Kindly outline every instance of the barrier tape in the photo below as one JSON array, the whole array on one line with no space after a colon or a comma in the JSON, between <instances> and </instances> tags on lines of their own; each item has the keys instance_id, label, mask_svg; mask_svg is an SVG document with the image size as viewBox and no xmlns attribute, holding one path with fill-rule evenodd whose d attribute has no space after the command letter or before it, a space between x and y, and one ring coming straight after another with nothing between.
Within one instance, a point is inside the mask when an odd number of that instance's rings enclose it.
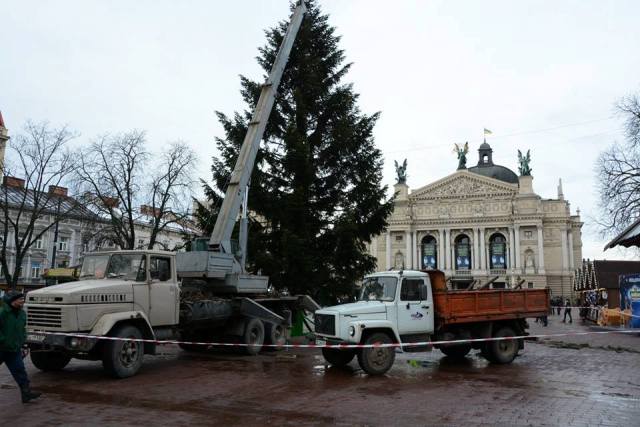
<instances>
[{"instance_id":1,"label":"barrier tape","mask_svg":"<svg viewBox=\"0 0 640 427\"><path fill-rule=\"evenodd\" d=\"M115 337L90 335L74 333L70 333L29 330L29 334L51 335L101 340L139 342L160 345L167 345L171 344L178 345L198 345L210 347L258 347L277 348L281 349L288 348L324 348L351 349L374 348L420 347L426 347L440 345L451 345L467 343L512 340L523 339L530 340L542 338L550 338L568 336L576 336L619 333L640 334L640 330L628 330L604 331L574 332L563 333L524 335L508 337L498 337L467 339L431 341L408 343L385 343L363 344L333 344L329 343L321 344L264 344L260 345L241 343L226 343L168 340L161 340Z\"/></svg>"}]
</instances>

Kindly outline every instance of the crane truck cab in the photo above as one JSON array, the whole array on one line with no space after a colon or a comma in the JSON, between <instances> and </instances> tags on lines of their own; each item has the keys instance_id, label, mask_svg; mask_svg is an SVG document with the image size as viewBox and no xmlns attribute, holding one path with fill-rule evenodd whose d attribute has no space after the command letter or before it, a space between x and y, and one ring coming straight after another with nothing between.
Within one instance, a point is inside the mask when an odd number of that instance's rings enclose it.
<instances>
[{"instance_id":1,"label":"crane truck cab","mask_svg":"<svg viewBox=\"0 0 640 427\"><path fill-rule=\"evenodd\" d=\"M105 369L116 377L125 377L135 374L142 364L143 353L154 353L156 346L139 342L83 338L82 335L119 338L156 339L156 331L174 328L179 322L180 287L177 280L174 254L170 252L145 250L130 250L92 253L85 255L79 275L79 280L35 290L27 295L25 307L27 315L27 342L32 349L31 358L35 366L43 370L59 370L64 368L72 357L93 360L102 360ZM64 332L79 336L64 336Z\"/></svg>"}]
</instances>

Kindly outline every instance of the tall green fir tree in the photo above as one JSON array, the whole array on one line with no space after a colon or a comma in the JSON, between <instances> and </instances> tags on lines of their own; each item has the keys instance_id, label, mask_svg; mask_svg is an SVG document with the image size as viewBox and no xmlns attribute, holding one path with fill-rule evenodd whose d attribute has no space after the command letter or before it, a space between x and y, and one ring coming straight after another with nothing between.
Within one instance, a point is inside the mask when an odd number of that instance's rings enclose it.
<instances>
[{"instance_id":1,"label":"tall green fir tree","mask_svg":"<svg viewBox=\"0 0 640 427\"><path fill-rule=\"evenodd\" d=\"M372 135L379 113L368 115L360 111L352 85L343 81L351 65L345 62L344 51L339 48L340 38L315 1L311 1L291 52L267 126L262 144L251 179L248 199L250 216L248 252L248 269L270 276L270 283L277 289L287 289L291 294L308 293L324 304L354 296L359 278L375 269L375 258L367 253L366 244L387 228L387 219L393 209L393 201L386 197L387 187L381 184L383 160ZM224 138L215 138L220 155L213 160L213 186L204 185L211 208L201 207L197 215L204 230L211 231L215 222L216 208L222 198L261 89L261 83L241 76L241 94L247 105L247 110L230 117L218 111L217 115L225 133ZM286 32L287 22L282 22L266 32L267 44L259 50L258 62L267 76Z\"/></svg>"}]
</instances>

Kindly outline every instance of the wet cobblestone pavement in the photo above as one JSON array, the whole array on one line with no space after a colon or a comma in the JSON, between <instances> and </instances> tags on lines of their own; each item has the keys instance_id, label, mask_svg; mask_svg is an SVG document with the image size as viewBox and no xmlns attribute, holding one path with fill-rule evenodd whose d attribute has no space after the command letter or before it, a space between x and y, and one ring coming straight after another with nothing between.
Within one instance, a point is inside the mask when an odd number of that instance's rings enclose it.
<instances>
[{"instance_id":1,"label":"wet cobblestone pavement","mask_svg":"<svg viewBox=\"0 0 640 427\"><path fill-rule=\"evenodd\" d=\"M173 346L162 348L163 356L145 357L145 363L138 376L121 381L105 377L99 362L74 361L61 373L42 373L29 364L28 368L34 387L46 393L41 400L25 405L19 404L19 393L5 367L0 365L0 425L25 426L56 425L142 425L150 423L184 425L446 425L526 426L531 425L594 426L640 426L640 335L608 334L557 338L529 343L512 365L492 366L474 352L461 362L452 361L438 351L398 354L394 368L384 377L368 377L359 370L355 361L346 369L327 368L318 350L297 350L293 352L268 353L255 357L214 354L188 354ZM570 331L602 330L579 324L563 324L553 315L547 328L531 321L531 333L560 333Z\"/></svg>"}]
</instances>

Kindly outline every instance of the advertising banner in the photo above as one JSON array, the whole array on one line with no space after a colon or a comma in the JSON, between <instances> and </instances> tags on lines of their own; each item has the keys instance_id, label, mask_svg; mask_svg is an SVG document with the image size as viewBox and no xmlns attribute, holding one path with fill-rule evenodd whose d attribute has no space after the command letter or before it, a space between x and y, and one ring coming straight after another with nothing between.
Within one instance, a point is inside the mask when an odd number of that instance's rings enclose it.
<instances>
[{"instance_id":1,"label":"advertising banner","mask_svg":"<svg viewBox=\"0 0 640 427\"><path fill-rule=\"evenodd\" d=\"M632 274L628 275L619 275L620 297L620 308L623 310L630 309L631 313L634 317L631 320L631 328L640 328L640 274Z\"/></svg>"}]
</instances>

